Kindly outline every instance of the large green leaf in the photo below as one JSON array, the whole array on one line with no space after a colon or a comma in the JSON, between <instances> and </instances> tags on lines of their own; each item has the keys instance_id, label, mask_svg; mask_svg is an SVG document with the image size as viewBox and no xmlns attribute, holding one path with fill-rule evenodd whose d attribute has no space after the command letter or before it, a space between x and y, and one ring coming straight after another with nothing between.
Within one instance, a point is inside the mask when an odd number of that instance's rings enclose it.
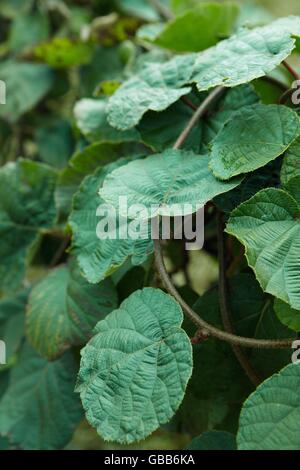
<instances>
[{"instance_id":1,"label":"large green leaf","mask_svg":"<svg viewBox=\"0 0 300 470\"><path fill-rule=\"evenodd\" d=\"M107 99L83 99L78 101L74 109L74 112L77 125L82 133L90 142L99 141L121 142L128 141L139 140L139 132L134 129L124 132L117 130L110 125L107 120L108 110L108 103Z\"/></svg>"},{"instance_id":2,"label":"large green leaf","mask_svg":"<svg viewBox=\"0 0 300 470\"><path fill-rule=\"evenodd\" d=\"M144 114L149 110L156 111L162 111L175 102L181 97L187 94L191 91L191 87L181 87L188 81L191 76L194 64L195 56L191 54L189 55L178 56L164 64L150 63L138 74L133 77L123 84L110 99L108 107L108 122L114 127L121 130L125 130L134 127L141 119Z\"/></svg>"},{"instance_id":3,"label":"large green leaf","mask_svg":"<svg viewBox=\"0 0 300 470\"><path fill-rule=\"evenodd\" d=\"M233 211L228 222L226 231L239 239L245 246L248 263L253 269L263 289L291 305L294 309L300 309L300 269L298 261L300 254L300 226L299 222L300 212L300 200L296 201L293 196L284 190L270 188L259 192L249 200L243 203ZM299 188L300 180L298 176L294 180Z\"/></svg>"},{"instance_id":4,"label":"large green leaf","mask_svg":"<svg viewBox=\"0 0 300 470\"><path fill-rule=\"evenodd\" d=\"M283 324L296 331L296 332L300 332L300 311L292 308L286 303L279 299L275 299L274 305L274 309L279 319Z\"/></svg>"},{"instance_id":5,"label":"large green leaf","mask_svg":"<svg viewBox=\"0 0 300 470\"><path fill-rule=\"evenodd\" d=\"M129 161L125 159L121 159L116 163L97 170L95 174L87 177L82 183L73 200L73 208L69 220L70 225L73 233L72 244L72 251L76 256L80 266L85 276L89 282L96 283L100 281L119 268L129 257L134 265L142 264L153 250L153 243L150 238L137 240L123 238L119 236L121 227L127 225L127 219L120 218L118 213L113 212L111 216L114 224L116 215L118 219L116 226L117 236L114 240L113 238L99 239L97 236L97 225L102 219L96 213L99 206L105 202L98 193L107 174L115 168Z\"/></svg>"},{"instance_id":6,"label":"large green leaf","mask_svg":"<svg viewBox=\"0 0 300 470\"><path fill-rule=\"evenodd\" d=\"M300 137L298 137L292 144L288 149L284 157L283 163L281 171L281 179L283 185L287 184L293 178L300 175Z\"/></svg>"},{"instance_id":7,"label":"large green leaf","mask_svg":"<svg viewBox=\"0 0 300 470\"><path fill-rule=\"evenodd\" d=\"M237 4L231 3L220 4L216 3L205 3L199 5L195 8L187 11L181 15L176 17L166 24L163 30L157 36L154 41L155 44L179 52L198 52L216 44L221 39L230 35L238 15L239 9Z\"/></svg>"},{"instance_id":8,"label":"large green leaf","mask_svg":"<svg viewBox=\"0 0 300 470\"><path fill-rule=\"evenodd\" d=\"M186 449L191 450L197 450L201 451L206 450L236 450L236 439L234 435L230 433L222 431L209 431L211 432L206 432L199 436L193 439Z\"/></svg>"},{"instance_id":9,"label":"large green leaf","mask_svg":"<svg viewBox=\"0 0 300 470\"><path fill-rule=\"evenodd\" d=\"M186 215L194 212L217 195L227 192L240 184L241 179L235 179L230 182L223 182L216 179L208 168L209 157L205 155L196 155L192 151L174 150L169 149L160 154L150 156L144 159L134 161L114 171L106 177L103 187L100 192L100 196L122 212L122 207L119 207L119 196L127 196L128 207L137 204L143 204L146 209L137 210L136 217L147 218L153 217L158 214L163 215ZM185 203L190 205L185 207Z\"/></svg>"},{"instance_id":10,"label":"large green leaf","mask_svg":"<svg viewBox=\"0 0 300 470\"><path fill-rule=\"evenodd\" d=\"M226 180L242 173L246 173L262 167L282 154L300 134L300 121L298 115L292 110L284 106L256 104L257 105L248 106L235 113L230 120L226 122L224 126L214 140L212 144L212 150L210 166L215 176L222 179Z\"/></svg>"},{"instance_id":11,"label":"large green leaf","mask_svg":"<svg viewBox=\"0 0 300 470\"><path fill-rule=\"evenodd\" d=\"M80 393L82 401L88 420L105 440L128 443L145 438L161 425L170 420L182 401L187 383L192 373L192 354L190 342L186 334L181 328L183 315L180 307L175 300L158 289L146 288L133 294L122 303L120 309L113 312L96 326L95 335L83 350L77 389Z\"/></svg>"},{"instance_id":12,"label":"large green leaf","mask_svg":"<svg viewBox=\"0 0 300 470\"><path fill-rule=\"evenodd\" d=\"M135 126L146 111L152 110L161 111L165 109L191 90L187 85L195 82L200 91L206 90L219 85L232 87L249 82L257 78L264 76L273 70L290 55L295 46L295 40L292 36L300 36L300 17L287 17L276 21L266 26L253 29L243 28L235 35L202 52L176 56L167 62L148 65L139 73L124 83L110 99L108 110L109 114L108 121L113 127L124 130Z\"/></svg>"},{"instance_id":13,"label":"large green leaf","mask_svg":"<svg viewBox=\"0 0 300 470\"><path fill-rule=\"evenodd\" d=\"M298 450L300 443L299 418L300 416L300 397L298 392L300 385L300 364L290 364L279 373L273 376L260 385L256 391L251 395L245 403L241 413L240 422L240 426L237 438L238 446L239 450Z\"/></svg>"},{"instance_id":14,"label":"large green leaf","mask_svg":"<svg viewBox=\"0 0 300 470\"><path fill-rule=\"evenodd\" d=\"M0 106L0 117L14 123L25 113L33 108L44 96L50 89L53 83L53 76L52 72L46 65L22 62L16 62L9 60L0 64L0 79L4 81L6 85L6 102L5 106Z\"/></svg>"},{"instance_id":15,"label":"large green leaf","mask_svg":"<svg viewBox=\"0 0 300 470\"><path fill-rule=\"evenodd\" d=\"M300 34L300 17L286 17L273 22L266 26L252 29L240 29L237 34L198 55L196 59L192 79L196 83L199 90L206 90L213 87L221 85L231 87L239 85L253 80L269 73L291 54L295 46L295 39L290 36Z\"/></svg>"},{"instance_id":16,"label":"large green leaf","mask_svg":"<svg viewBox=\"0 0 300 470\"><path fill-rule=\"evenodd\" d=\"M35 450L58 449L64 447L70 439L82 416L82 407L74 391L76 366L71 354L67 354L57 361L49 362L41 358L35 351L25 344L22 350L18 363L11 372L9 385L0 402L0 434L8 436L11 443L19 446L23 449Z\"/></svg>"},{"instance_id":17,"label":"large green leaf","mask_svg":"<svg viewBox=\"0 0 300 470\"><path fill-rule=\"evenodd\" d=\"M108 279L97 285L89 284L82 276L74 262L71 267L62 266L53 271L34 287L30 295L27 311L26 331L28 339L37 351L45 358L51 360L55 359L73 344L84 344L92 335L92 331L97 322L117 307L117 294L114 284Z\"/></svg>"},{"instance_id":18,"label":"large green leaf","mask_svg":"<svg viewBox=\"0 0 300 470\"><path fill-rule=\"evenodd\" d=\"M68 215L71 209L73 195L74 195L85 176L93 174L96 169L114 161L120 156L124 154L125 148L124 146L117 144L113 144L98 142L96 142L78 151L72 156L64 170L59 174L55 197L57 206L60 212L66 215Z\"/></svg>"},{"instance_id":19,"label":"large green leaf","mask_svg":"<svg viewBox=\"0 0 300 470\"><path fill-rule=\"evenodd\" d=\"M54 200L54 192L56 180L56 173L49 167L27 160L19 160L15 163L10 163L0 169L0 255L1 259L0 274L0 290L12 290L19 285L23 278L25 270L25 261L33 244L37 239L41 229L47 229L53 225L56 215Z\"/></svg>"}]
</instances>

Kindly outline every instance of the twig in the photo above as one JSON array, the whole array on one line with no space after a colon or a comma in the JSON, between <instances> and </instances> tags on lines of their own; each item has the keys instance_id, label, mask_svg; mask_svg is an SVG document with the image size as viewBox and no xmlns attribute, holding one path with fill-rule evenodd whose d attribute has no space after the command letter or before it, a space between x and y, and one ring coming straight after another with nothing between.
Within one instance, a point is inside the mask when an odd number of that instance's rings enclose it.
<instances>
[{"instance_id":1,"label":"twig","mask_svg":"<svg viewBox=\"0 0 300 470\"><path fill-rule=\"evenodd\" d=\"M198 107L191 101L185 96L183 96L182 95L181 100L193 110L194 110L194 111L198 109Z\"/></svg>"},{"instance_id":2,"label":"twig","mask_svg":"<svg viewBox=\"0 0 300 470\"><path fill-rule=\"evenodd\" d=\"M221 340L226 341L232 344L244 346L244 347L273 349L284 348L290 348L295 338L276 340L262 339L258 339L243 337L221 330L208 323L199 316L183 299L172 282L164 264L160 240L153 240L154 244L155 260L157 270L166 289L177 301L181 306L186 316L196 325L198 329L203 330L206 335L208 334ZM224 87L219 87L210 93L210 94L199 107L191 119L187 126L182 132L174 146L175 149L179 149L184 143L193 127L197 122L207 111L214 100L221 96L224 91Z\"/></svg>"},{"instance_id":3,"label":"twig","mask_svg":"<svg viewBox=\"0 0 300 470\"><path fill-rule=\"evenodd\" d=\"M50 263L48 268L52 268L56 266L65 252L70 242L70 237L68 236L62 240Z\"/></svg>"},{"instance_id":4,"label":"twig","mask_svg":"<svg viewBox=\"0 0 300 470\"><path fill-rule=\"evenodd\" d=\"M223 214L218 210L217 217L218 246L219 264L219 302L221 317L225 331L234 334L235 332L233 327L231 313L228 301L227 288L226 267L225 252L224 231ZM257 374L249 359L239 345L231 344L232 349L239 363L252 383L257 387L262 381Z\"/></svg>"},{"instance_id":5,"label":"twig","mask_svg":"<svg viewBox=\"0 0 300 470\"><path fill-rule=\"evenodd\" d=\"M300 80L300 76L289 63L285 60L282 63L282 64L296 80Z\"/></svg>"},{"instance_id":6,"label":"twig","mask_svg":"<svg viewBox=\"0 0 300 470\"><path fill-rule=\"evenodd\" d=\"M228 333L215 327L204 320L185 302L173 284L167 272L164 262L161 249L160 240L154 240L155 257L157 270L167 290L177 301L181 306L187 317L196 325L198 329L202 329L210 335L224 341L234 344L240 345L245 347L261 349L279 349L290 348L295 338L276 340L262 339L258 339L243 337L234 334Z\"/></svg>"},{"instance_id":7,"label":"twig","mask_svg":"<svg viewBox=\"0 0 300 470\"><path fill-rule=\"evenodd\" d=\"M188 137L191 131L199 119L204 116L204 114L208 111L209 107L213 104L213 102L222 96L226 89L226 88L220 86L214 89L202 103L197 109L187 125L180 135L173 147L175 149L179 149L184 143Z\"/></svg>"}]
</instances>

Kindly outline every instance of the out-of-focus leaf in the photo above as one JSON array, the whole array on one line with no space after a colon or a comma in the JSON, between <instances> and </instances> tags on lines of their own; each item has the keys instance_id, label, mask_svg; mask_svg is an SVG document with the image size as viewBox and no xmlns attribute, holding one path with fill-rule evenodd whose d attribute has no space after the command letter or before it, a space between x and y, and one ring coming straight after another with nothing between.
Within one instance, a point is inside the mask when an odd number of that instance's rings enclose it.
<instances>
[{"instance_id":1,"label":"out-of-focus leaf","mask_svg":"<svg viewBox=\"0 0 300 470\"><path fill-rule=\"evenodd\" d=\"M18 364L12 369L8 388L0 402L0 434L8 436L11 443L19 446L23 449L32 450L49 450L63 448L71 438L74 431L82 416L82 408L74 389L77 367L71 354L66 354L60 359L51 363L41 358L29 345L25 344L22 349Z\"/></svg>"},{"instance_id":2,"label":"out-of-focus leaf","mask_svg":"<svg viewBox=\"0 0 300 470\"><path fill-rule=\"evenodd\" d=\"M25 263L33 244L37 239L41 230L51 228L55 220L56 212L54 201L54 193L56 181L56 174L50 167L27 160L19 160L15 163L10 163L0 169L0 175L0 255L1 259L0 274L0 290L13 291L21 282L25 272Z\"/></svg>"},{"instance_id":3,"label":"out-of-focus leaf","mask_svg":"<svg viewBox=\"0 0 300 470\"><path fill-rule=\"evenodd\" d=\"M93 51L92 46L90 43L72 40L65 38L54 38L50 42L39 45L35 49L35 54L36 58L54 68L60 68L76 66L88 63L91 59Z\"/></svg>"},{"instance_id":4,"label":"out-of-focus leaf","mask_svg":"<svg viewBox=\"0 0 300 470\"><path fill-rule=\"evenodd\" d=\"M101 284L91 285L83 278L77 266L73 264L71 267L62 266L53 271L34 287L30 295L27 311L26 326L26 333L30 342L41 355L49 360L53 360L62 355L64 351L74 344L83 344L91 337L94 326L117 306L117 295L115 287L111 280L105 280Z\"/></svg>"},{"instance_id":5,"label":"out-of-focus leaf","mask_svg":"<svg viewBox=\"0 0 300 470\"><path fill-rule=\"evenodd\" d=\"M6 85L6 104L0 107L0 116L10 122L15 122L25 113L30 110L48 93L52 86L54 77L50 69L46 65L22 62L16 62L10 60L0 63L0 79L4 81Z\"/></svg>"},{"instance_id":6,"label":"out-of-focus leaf","mask_svg":"<svg viewBox=\"0 0 300 470\"><path fill-rule=\"evenodd\" d=\"M191 10L187 11L181 15L176 17L166 24L163 30L161 30L154 40L154 44L179 52L198 52L214 45L221 39L223 39L231 34L233 28L238 15L239 9L237 4L228 2L223 4L213 3L204 3Z\"/></svg>"},{"instance_id":7,"label":"out-of-focus leaf","mask_svg":"<svg viewBox=\"0 0 300 470\"><path fill-rule=\"evenodd\" d=\"M49 24L48 19L46 15L37 10L38 11L28 14L18 15L13 22L11 29L10 28L9 45L10 49L15 52L19 52L24 49L29 48L47 39L49 35Z\"/></svg>"},{"instance_id":8,"label":"out-of-focus leaf","mask_svg":"<svg viewBox=\"0 0 300 470\"><path fill-rule=\"evenodd\" d=\"M39 156L44 162L51 166L58 168L64 168L73 152L74 144L74 140L71 128L67 120L62 119L58 119L54 121L47 123L38 128L36 132L36 141L38 146Z\"/></svg>"},{"instance_id":9,"label":"out-of-focus leaf","mask_svg":"<svg viewBox=\"0 0 300 470\"><path fill-rule=\"evenodd\" d=\"M194 438L190 444L188 445L187 450L196 450L200 451L207 450L236 450L236 439L234 435L230 433L222 431L213 431L209 432L205 432L198 437Z\"/></svg>"}]
</instances>

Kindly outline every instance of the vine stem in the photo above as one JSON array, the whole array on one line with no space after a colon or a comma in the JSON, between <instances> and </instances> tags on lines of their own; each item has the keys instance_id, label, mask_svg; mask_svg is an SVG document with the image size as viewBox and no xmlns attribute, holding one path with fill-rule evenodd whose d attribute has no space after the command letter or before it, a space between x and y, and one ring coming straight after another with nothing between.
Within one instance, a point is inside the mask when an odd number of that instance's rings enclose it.
<instances>
[{"instance_id":1,"label":"vine stem","mask_svg":"<svg viewBox=\"0 0 300 470\"><path fill-rule=\"evenodd\" d=\"M205 336L212 336L235 345L240 345L245 347L261 349L267 349L290 348L294 340L293 338L276 340L248 338L239 336L229 332L221 330L205 321L186 303L177 290L172 281L166 269L163 257L161 245L161 241L155 238L154 243L154 248L156 268L167 291L175 298L182 308L186 316L202 331ZM210 93L210 94L202 103L194 114L184 130L183 130L173 148L178 149L182 146L196 123L206 113L213 102L225 92L224 87L218 87Z\"/></svg>"},{"instance_id":2,"label":"vine stem","mask_svg":"<svg viewBox=\"0 0 300 470\"><path fill-rule=\"evenodd\" d=\"M218 209L217 216L218 245L219 267L219 303L221 316L224 328L228 332L234 334L234 330L231 311L228 300L228 289L226 273L225 245L224 234L224 227L223 214ZM232 349L239 363L252 383L257 387L262 381L253 367L248 357L244 352L240 345L231 344Z\"/></svg>"},{"instance_id":3,"label":"vine stem","mask_svg":"<svg viewBox=\"0 0 300 470\"><path fill-rule=\"evenodd\" d=\"M186 127L180 135L177 140L172 149L179 149L184 143L195 125L199 120L207 111L212 104L225 93L226 88L221 86L214 89L196 110Z\"/></svg>"},{"instance_id":4,"label":"vine stem","mask_svg":"<svg viewBox=\"0 0 300 470\"><path fill-rule=\"evenodd\" d=\"M300 80L300 76L290 64L285 60L282 63L284 66L289 72L296 80Z\"/></svg>"}]
</instances>

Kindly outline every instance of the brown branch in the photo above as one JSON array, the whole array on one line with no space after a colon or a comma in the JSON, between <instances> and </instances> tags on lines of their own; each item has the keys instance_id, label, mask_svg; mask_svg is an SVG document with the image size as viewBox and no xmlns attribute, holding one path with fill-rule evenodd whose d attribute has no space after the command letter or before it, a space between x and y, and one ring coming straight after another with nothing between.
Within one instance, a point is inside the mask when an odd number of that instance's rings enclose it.
<instances>
[{"instance_id":1,"label":"brown branch","mask_svg":"<svg viewBox=\"0 0 300 470\"><path fill-rule=\"evenodd\" d=\"M173 147L175 149L179 149L184 143L188 137L191 131L200 118L203 117L213 103L224 94L226 88L220 86L214 89L202 103L197 109L187 125L178 138L176 142Z\"/></svg>"},{"instance_id":2,"label":"brown branch","mask_svg":"<svg viewBox=\"0 0 300 470\"><path fill-rule=\"evenodd\" d=\"M251 348L264 348L269 349L290 348L295 338L276 340L262 339L258 339L243 337L218 329L201 318L183 299L172 282L164 264L160 240L153 240L154 246L156 268L167 291L175 298L182 308L185 314L197 327L197 329L203 330L203 334L212 336L235 345L239 345ZM191 119L186 127L182 132L173 148L178 149L183 145L197 121L206 113L210 106L216 99L222 95L224 91L224 87L218 87L210 93L210 94L199 107Z\"/></svg>"},{"instance_id":3,"label":"brown branch","mask_svg":"<svg viewBox=\"0 0 300 470\"><path fill-rule=\"evenodd\" d=\"M231 334L235 333L233 326L231 313L228 298L226 271L225 248L223 214L218 210L217 217L218 246L219 266L219 301L220 311L224 329ZM248 357L241 348L241 346L232 343L231 346L236 357L242 368L252 383L257 387L262 381L257 374Z\"/></svg>"},{"instance_id":4,"label":"brown branch","mask_svg":"<svg viewBox=\"0 0 300 470\"><path fill-rule=\"evenodd\" d=\"M300 80L300 76L290 64L285 60L282 63L282 64L288 71L296 80Z\"/></svg>"}]
</instances>

